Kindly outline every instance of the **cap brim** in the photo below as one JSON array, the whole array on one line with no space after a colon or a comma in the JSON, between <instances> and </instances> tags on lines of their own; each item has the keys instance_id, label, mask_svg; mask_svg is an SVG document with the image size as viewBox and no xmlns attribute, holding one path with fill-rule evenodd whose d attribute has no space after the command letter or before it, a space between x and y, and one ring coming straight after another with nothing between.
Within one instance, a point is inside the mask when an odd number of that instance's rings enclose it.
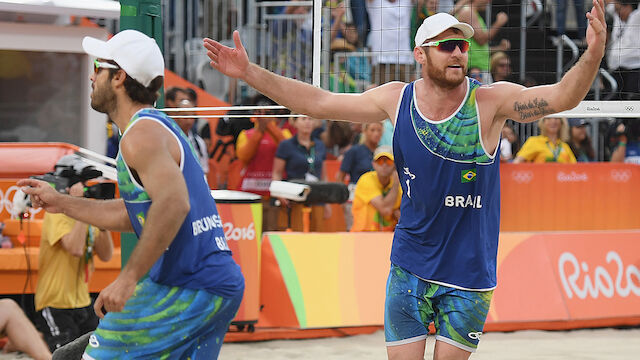
<instances>
[{"instance_id":1,"label":"cap brim","mask_svg":"<svg viewBox=\"0 0 640 360\"><path fill-rule=\"evenodd\" d=\"M106 42L98 39L86 36L83 40L82 43L83 50L88 54L97 58L108 60L113 60L111 55L108 51Z\"/></svg>"},{"instance_id":2,"label":"cap brim","mask_svg":"<svg viewBox=\"0 0 640 360\"><path fill-rule=\"evenodd\" d=\"M462 31L464 38L467 39L473 37L474 33L474 31L473 27L465 23L459 23L454 25L453 25L449 28L454 28L459 30Z\"/></svg>"},{"instance_id":3,"label":"cap brim","mask_svg":"<svg viewBox=\"0 0 640 360\"><path fill-rule=\"evenodd\" d=\"M378 159L383 156L388 158L394 161L394 159L393 155L387 152L381 152L374 157L374 161Z\"/></svg>"}]
</instances>

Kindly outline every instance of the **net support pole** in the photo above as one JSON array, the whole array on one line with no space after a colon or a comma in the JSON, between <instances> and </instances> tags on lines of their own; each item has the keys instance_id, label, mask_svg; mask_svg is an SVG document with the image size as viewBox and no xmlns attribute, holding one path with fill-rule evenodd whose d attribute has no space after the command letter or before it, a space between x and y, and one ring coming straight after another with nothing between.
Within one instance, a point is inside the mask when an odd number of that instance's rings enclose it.
<instances>
[{"instance_id":1,"label":"net support pole","mask_svg":"<svg viewBox=\"0 0 640 360\"><path fill-rule=\"evenodd\" d=\"M132 29L137 30L145 34L154 39L163 52L163 36L161 0L120 0L121 9L120 18L120 31L128 29ZM138 241L135 234L131 233L121 233L121 265L123 269ZM164 107L164 93L161 87L161 95L155 105L160 108Z\"/></svg>"},{"instance_id":2,"label":"net support pole","mask_svg":"<svg viewBox=\"0 0 640 360\"><path fill-rule=\"evenodd\" d=\"M322 9L322 2L319 0L313 0L313 51L312 74L312 84L317 87L321 86L320 85L320 74L321 52L321 43L322 21L321 11Z\"/></svg>"},{"instance_id":3,"label":"net support pole","mask_svg":"<svg viewBox=\"0 0 640 360\"><path fill-rule=\"evenodd\" d=\"M527 0L521 0L520 29L520 54L519 60L520 70L519 74L520 82L524 84L525 76L525 69L526 63L525 65L526 51L526 18Z\"/></svg>"}]
</instances>

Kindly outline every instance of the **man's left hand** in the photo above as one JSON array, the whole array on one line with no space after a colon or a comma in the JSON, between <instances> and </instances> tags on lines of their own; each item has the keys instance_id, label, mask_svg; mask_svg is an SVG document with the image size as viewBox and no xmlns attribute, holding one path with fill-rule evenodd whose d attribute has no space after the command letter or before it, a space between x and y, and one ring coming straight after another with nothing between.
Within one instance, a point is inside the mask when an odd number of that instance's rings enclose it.
<instances>
[{"instance_id":1,"label":"man's left hand","mask_svg":"<svg viewBox=\"0 0 640 360\"><path fill-rule=\"evenodd\" d=\"M108 312L118 312L122 311L126 302L133 294L135 290L137 282L119 276L116 280L101 291L95 302L94 307L95 312L100 319L104 318L105 313L103 312L103 308Z\"/></svg>"},{"instance_id":2,"label":"man's left hand","mask_svg":"<svg viewBox=\"0 0 640 360\"><path fill-rule=\"evenodd\" d=\"M596 51L602 56L604 55L607 34L605 17L604 0L593 0L593 7L591 11L586 14L589 23L586 34L586 40L588 45L588 49Z\"/></svg>"}]
</instances>

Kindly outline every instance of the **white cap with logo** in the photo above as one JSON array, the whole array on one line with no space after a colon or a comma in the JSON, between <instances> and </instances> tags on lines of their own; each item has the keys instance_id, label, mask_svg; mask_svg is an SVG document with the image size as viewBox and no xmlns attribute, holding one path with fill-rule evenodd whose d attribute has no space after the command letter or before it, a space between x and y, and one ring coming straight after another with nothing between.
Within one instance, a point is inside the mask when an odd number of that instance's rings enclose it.
<instances>
[{"instance_id":1,"label":"white cap with logo","mask_svg":"<svg viewBox=\"0 0 640 360\"><path fill-rule=\"evenodd\" d=\"M437 13L437 14L427 17L418 29L415 36L415 43L417 47L421 46L426 40L434 38L446 30L452 28L459 29L462 33L464 38L471 38L474 34L474 29L468 24L459 22L455 17L447 13Z\"/></svg>"},{"instance_id":2,"label":"white cap with logo","mask_svg":"<svg viewBox=\"0 0 640 360\"><path fill-rule=\"evenodd\" d=\"M92 37L85 37L81 45L86 53L97 58L115 61L129 76L137 81L145 87L149 86L152 80L159 76L164 76L164 61L162 53L155 40L140 32L135 30L123 30L115 35L106 42Z\"/></svg>"}]
</instances>

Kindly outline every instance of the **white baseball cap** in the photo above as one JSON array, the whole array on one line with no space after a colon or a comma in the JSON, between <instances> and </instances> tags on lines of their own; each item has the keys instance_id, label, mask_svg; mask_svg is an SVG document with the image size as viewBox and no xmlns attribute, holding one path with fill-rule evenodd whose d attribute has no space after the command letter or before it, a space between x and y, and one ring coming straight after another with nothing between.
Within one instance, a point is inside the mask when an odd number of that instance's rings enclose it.
<instances>
[{"instance_id":1,"label":"white baseball cap","mask_svg":"<svg viewBox=\"0 0 640 360\"><path fill-rule=\"evenodd\" d=\"M164 61L162 53L155 40L140 32L135 30L125 30L118 33L106 42L92 37L84 37L82 44L83 49L88 54L97 58L115 61L129 76L137 81L145 87L149 86L152 80L159 76L164 76Z\"/></svg>"},{"instance_id":2,"label":"white baseball cap","mask_svg":"<svg viewBox=\"0 0 640 360\"><path fill-rule=\"evenodd\" d=\"M426 40L434 38L446 30L452 28L462 31L464 38L471 38L474 34L473 28L468 24L459 22L455 17L447 13L437 13L437 14L427 17L418 29L415 36L415 46L421 46Z\"/></svg>"}]
</instances>

